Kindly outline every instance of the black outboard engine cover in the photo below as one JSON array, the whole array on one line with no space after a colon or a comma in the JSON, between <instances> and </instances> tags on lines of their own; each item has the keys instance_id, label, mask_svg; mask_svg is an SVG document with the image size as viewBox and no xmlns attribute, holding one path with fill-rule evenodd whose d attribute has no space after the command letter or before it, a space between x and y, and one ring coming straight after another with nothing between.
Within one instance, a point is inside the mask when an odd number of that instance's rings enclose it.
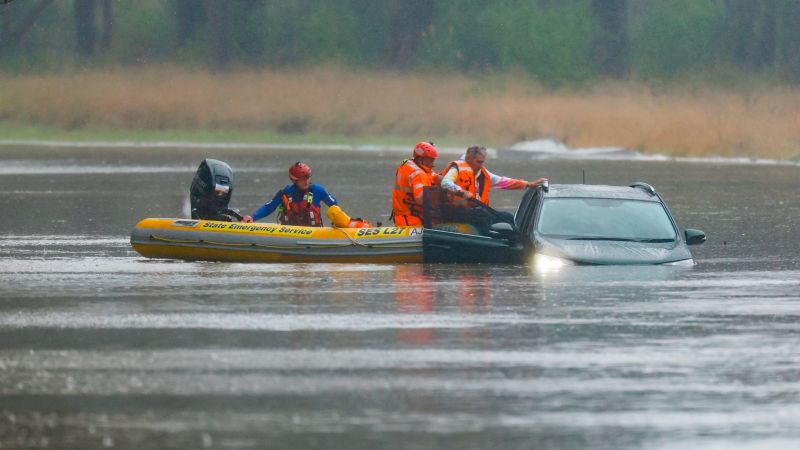
<instances>
[{"instance_id":1,"label":"black outboard engine cover","mask_svg":"<svg viewBox=\"0 0 800 450\"><path fill-rule=\"evenodd\" d=\"M213 159L205 159L200 165L193 179L190 189L190 198L192 219L199 219L225 221L241 221L242 217L237 211L227 208L233 192L233 171L229 165L221 161Z\"/></svg>"}]
</instances>

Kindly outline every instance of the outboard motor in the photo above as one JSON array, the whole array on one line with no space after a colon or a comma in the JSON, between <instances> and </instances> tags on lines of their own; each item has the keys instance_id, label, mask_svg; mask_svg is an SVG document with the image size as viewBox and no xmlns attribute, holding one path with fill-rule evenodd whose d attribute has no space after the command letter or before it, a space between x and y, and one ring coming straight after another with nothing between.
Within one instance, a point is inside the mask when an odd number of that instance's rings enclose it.
<instances>
[{"instance_id":1,"label":"outboard motor","mask_svg":"<svg viewBox=\"0 0 800 450\"><path fill-rule=\"evenodd\" d=\"M241 221L242 217L237 211L227 208L233 192L233 171L229 165L221 161L213 159L205 159L200 165L193 179L190 189L191 219L200 219L232 222Z\"/></svg>"}]
</instances>

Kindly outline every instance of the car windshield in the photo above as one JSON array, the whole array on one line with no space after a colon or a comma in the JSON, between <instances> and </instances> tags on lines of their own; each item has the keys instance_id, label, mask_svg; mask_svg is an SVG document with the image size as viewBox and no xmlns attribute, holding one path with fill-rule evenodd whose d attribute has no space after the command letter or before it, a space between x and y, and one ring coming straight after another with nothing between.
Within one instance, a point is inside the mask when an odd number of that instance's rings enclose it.
<instances>
[{"instance_id":1,"label":"car windshield","mask_svg":"<svg viewBox=\"0 0 800 450\"><path fill-rule=\"evenodd\" d=\"M544 235L570 239L635 241L654 242L670 242L675 240L676 232L668 215L661 203L635 200L590 198L553 198L544 200L537 227L538 232Z\"/></svg>"}]
</instances>

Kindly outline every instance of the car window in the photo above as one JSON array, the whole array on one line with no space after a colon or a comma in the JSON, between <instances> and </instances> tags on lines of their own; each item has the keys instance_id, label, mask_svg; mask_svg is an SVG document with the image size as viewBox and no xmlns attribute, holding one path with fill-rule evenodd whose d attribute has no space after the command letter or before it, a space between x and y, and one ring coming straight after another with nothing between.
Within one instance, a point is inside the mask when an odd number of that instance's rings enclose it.
<instances>
[{"instance_id":1,"label":"car window","mask_svg":"<svg viewBox=\"0 0 800 450\"><path fill-rule=\"evenodd\" d=\"M587 198L551 198L544 201L539 218L537 229L540 234L568 238L636 240L675 240L676 232L667 213L661 203L634 200Z\"/></svg>"}]
</instances>

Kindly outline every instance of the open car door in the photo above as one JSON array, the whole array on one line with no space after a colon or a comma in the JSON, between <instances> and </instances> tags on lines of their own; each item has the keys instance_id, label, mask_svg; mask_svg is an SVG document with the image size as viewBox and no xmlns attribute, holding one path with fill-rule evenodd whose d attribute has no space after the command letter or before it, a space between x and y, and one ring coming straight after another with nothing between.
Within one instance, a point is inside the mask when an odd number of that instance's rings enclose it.
<instances>
[{"instance_id":1,"label":"open car door","mask_svg":"<svg viewBox=\"0 0 800 450\"><path fill-rule=\"evenodd\" d=\"M423 194L424 203L423 216L423 252L425 262L458 263L486 263L517 264L522 262L525 251L518 231L511 214L499 212L476 200L457 196L451 192L437 187L425 187Z\"/></svg>"}]
</instances>

